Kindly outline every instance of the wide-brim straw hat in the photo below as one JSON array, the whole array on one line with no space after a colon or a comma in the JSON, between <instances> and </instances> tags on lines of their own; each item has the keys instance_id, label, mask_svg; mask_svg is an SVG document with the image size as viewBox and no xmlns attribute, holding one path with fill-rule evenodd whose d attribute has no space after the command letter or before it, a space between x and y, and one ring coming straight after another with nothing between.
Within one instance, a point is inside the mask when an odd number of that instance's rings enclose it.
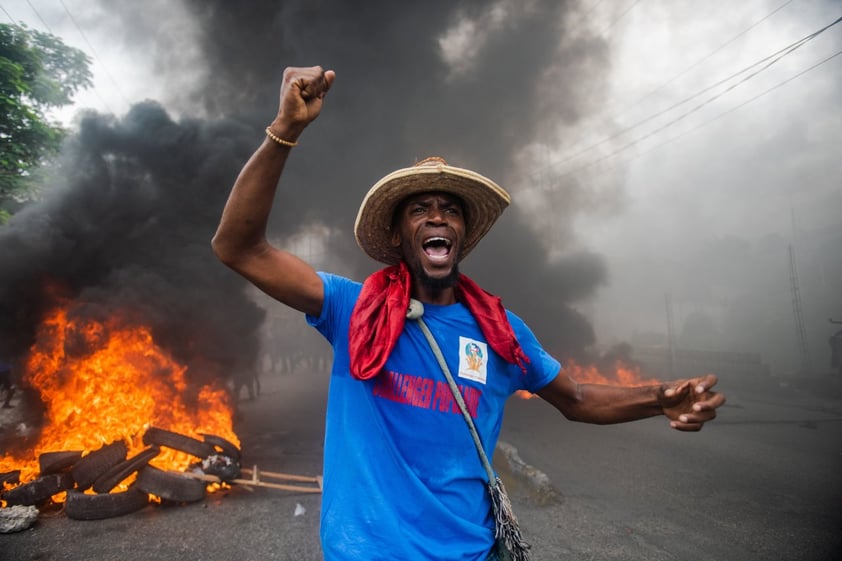
<instances>
[{"instance_id":1,"label":"wide-brim straw hat","mask_svg":"<svg viewBox=\"0 0 842 561\"><path fill-rule=\"evenodd\" d=\"M511 201L510 195L492 180L473 171L448 165L443 158L432 157L421 161L411 167L397 170L380 179L368 192L361 204L354 227L356 241L365 253L377 261L390 265L398 264L402 257L401 248L392 246L393 233L392 228L394 213L401 202L409 196L425 192L442 192L452 194L460 198L464 205L466 232L464 245L459 256L460 260L467 256L480 240L490 229Z\"/></svg>"}]
</instances>

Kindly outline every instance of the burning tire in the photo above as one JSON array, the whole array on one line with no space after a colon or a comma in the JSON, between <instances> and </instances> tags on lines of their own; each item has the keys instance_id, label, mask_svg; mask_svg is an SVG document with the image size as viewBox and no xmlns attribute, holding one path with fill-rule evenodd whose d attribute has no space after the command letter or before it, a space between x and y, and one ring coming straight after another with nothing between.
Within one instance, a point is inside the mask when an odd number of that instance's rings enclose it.
<instances>
[{"instance_id":1,"label":"burning tire","mask_svg":"<svg viewBox=\"0 0 842 561\"><path fill-rule=\"evenodd\" d=\"M203 459L215 453L214 447L210 444L191 437L170 431L153 427L149 427L143 436L143 442L148 445L156 445L170 448L181 451L194 456L198 458Z\"/></svg>"},{"instance_id":2,"label":"burning tire","mask_svg":"<svg viewBox=\"0 0 842 561\"><path fill-rule=\"evenodd\" d=\"M152 446L114 466L97 478L93 485L93 490L97 493L108 493L122 481L134 473L148 464L148 462L159 454L160 448L156 446Z\"/></svg>"},{"instance_id":3,"label":"burning tire","mask_svg":"<svg viewBox=\"0 0 842 561\"><path fill-rule=\"evenodd\" d=\"M57 452L47 452L40 454L38 458L40 471L41 476L60 472L72 466L82 458L82 451L59 451Z\"/></svg>"},{"instance_id":4,"label":"burning tire","mask_svg":"<svg viewBox=\"0 0 842 561\"><path fill-rule=\"evenodd\" d=\"M88 488L101 476L107 471L116 465L125 460L128 452L127 448L124 442L120 441L116 441L88 454L75 463L71 469L71 473L76 483L78 489L83 490Z\"/></svg>"},{"instance_id":5,"label":"burning tire","mask_svg":"<svg viewBox=\"0 0 842 561\"><path fill-rule=\"evenodd\" d=\"M69 518L77 520L97 520L116 517L135 512L146 506L149 501L148 495L132 486L125 492L97 494L86 494L77 490L68 491L65 506L65 512Z\"/></svg>"},{"instance_id":6,"label":"burning tire","mask_svg":"<svg viewBox=\"0 0 842 561\"><path fill-rule=\"evenodd\" d=\"M216 476L222 481L229 483L241 476L240 464L238 461L226 455L220 454L213 454L204 460L191 466L201 470L204 474Z\"/></svg>"},{"instance_id":7,"label":"burning tire","mask_svg":"<svg viewBox=\"0 0 842 561\"><path fill-rule=\"evenodd\" d=\"M14 470L0 474L0 490L4 484L14 484L19 483L20 470Z\"/></svg>"},{"instance_id":8,"label":"burning tire","mask_svg":"<svg viewBox=\"0 0 842 561\"><path fill-rule=\"evenodd\" d=\"M43 476L2 493L2 499L6 501L8 506L37 506L43 504L53 496L69 489L73 487L73 479L69 473L60 473Z\"/></svg>"},{"instance_id":9,"label":"burning tire","mask_svg":"<svg viewBox=\"0 0 842 561\"><path fill-rule=\"evenodd\" d=\"M169 472L148 465L140 471L135 485L139 490L167 500L178 502L195 502L203 499L206 494L206 486L204 482L179 473Z\"/></svg>"},{"instance_id":10,"label":"burning tire","mask_svg":"<svg viewBox=\"0 0 842 561\"><path fill-rule=\"evenodd\" d=\"M239 462L241 458L241 452L239 448L231 442L221 437L215 435L202 433L202 436L205 442L214 447L216 453L220 453L231 458L236 461Z\"/></svg>"}]
</instances>

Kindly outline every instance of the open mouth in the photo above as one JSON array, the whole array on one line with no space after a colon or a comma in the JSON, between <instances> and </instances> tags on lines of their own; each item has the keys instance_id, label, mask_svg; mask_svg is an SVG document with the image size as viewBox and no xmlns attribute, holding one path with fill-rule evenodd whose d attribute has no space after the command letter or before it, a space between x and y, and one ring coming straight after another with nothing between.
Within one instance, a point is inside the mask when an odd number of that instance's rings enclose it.
<instances>
[{"instance_id":1,"label":"open mouth","mask_svg":"<svg viewBox=\"0 0 842 561\"><path fill-rule=\"evenodd\" d=\"M439 260L447 258L449 255L452 247L452 243L449 239L442 237L431 237L423 240L422 248L428 257L434 260Z\"/></svg>"}]
</instances>

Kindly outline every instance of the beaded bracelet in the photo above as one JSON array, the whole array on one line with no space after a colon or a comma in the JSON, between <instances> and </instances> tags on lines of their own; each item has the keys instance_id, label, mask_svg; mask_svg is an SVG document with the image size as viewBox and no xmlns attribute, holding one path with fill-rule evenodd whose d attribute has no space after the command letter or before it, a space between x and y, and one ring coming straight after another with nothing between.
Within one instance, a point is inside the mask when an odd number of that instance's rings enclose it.
<instances>
[{"instance_id":1,"label":"beaded bracelet","mask_svg":"<svg viewBox=\"0 0 842 561\"><path fill-rule=\"evenodd\" d=\"M279 137L272 133L269 126L266 126L265 132L268 137L275 142L284 146L290 147L294 147L298 145L298 142L296 141L293 142L285 140Z\"/></svg>"}]
</instances>

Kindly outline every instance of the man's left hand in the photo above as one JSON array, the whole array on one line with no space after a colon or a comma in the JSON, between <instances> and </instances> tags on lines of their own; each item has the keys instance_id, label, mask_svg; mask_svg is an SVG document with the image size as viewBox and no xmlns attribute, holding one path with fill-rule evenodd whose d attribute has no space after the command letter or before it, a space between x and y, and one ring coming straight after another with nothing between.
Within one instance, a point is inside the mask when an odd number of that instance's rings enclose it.
<instances>
[{"instance_id":1,"label":"man's left hand","mask_svg":"<svg viewBox=\"0 0 842 561\"><path fill-rule=\"evenodd\" d=\"M700 431L704 424L716 417L716 409L725 403L725 395L710 390L717 383L717 378L713 373L700 377L666 383L659 396L659 401L663 409L664 414L670 419L670 426L676 430L685 431Z\"/></svg>"}]
</instances>

